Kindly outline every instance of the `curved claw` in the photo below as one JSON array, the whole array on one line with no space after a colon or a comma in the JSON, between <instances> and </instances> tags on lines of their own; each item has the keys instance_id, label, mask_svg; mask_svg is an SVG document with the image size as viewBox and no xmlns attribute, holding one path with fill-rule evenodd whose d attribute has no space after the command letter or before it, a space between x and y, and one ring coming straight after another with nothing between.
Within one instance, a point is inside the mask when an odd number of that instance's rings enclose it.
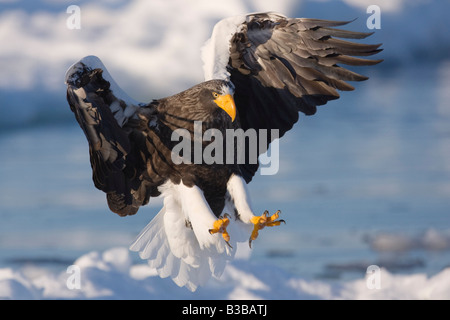
<instances>
[{"instance_id":1,"label":"curved claw","mask_svg":"<svg viewBox=\"0 0 450 320\"><path fill-rule=\"evenodd\" d=\"M229 242L230 241L230 237L226 229L230 221L229 219L231 216L225 212L224 216L220 216L219 219L214 222L213 227L213 228L208 230L210 234L221 233L223 238L229 247L232 248L232 247Z\"/></svg>"},{"instance_id":2,"label":"curved claw","mask_svg":"<svg viewBox=\"0 0 450 320\"><path fill-rule=\"evenodd\" d=\"M281 220L275 220L279 218L279 216L280 210L277 210L272 216L268 216L269 213L266 209L263 214L260 216L256 216L252 218L250 222L254 224L254 228L250 237L249 242L249 246L251 249L251 242L257 238L259 234L259 230L260 230L267 226L269 227L278 226L282 223L280 222L286 223L285 220L279 219Z\"/></svg>"}]
</instances>

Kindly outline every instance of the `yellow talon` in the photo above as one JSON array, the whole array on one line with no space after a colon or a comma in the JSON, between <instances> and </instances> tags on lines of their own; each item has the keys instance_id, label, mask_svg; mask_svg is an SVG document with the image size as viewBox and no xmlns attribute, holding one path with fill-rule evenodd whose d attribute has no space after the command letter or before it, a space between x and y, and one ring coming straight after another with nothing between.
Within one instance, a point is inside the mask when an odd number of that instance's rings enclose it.
<instances>
[{"instance_id":1,"label":"yellow talon","mask_svg":"<svg viewBox=\"0 0 450 320\"><path fill-rule=\"evenodd\" d=\"M230 215L226 214L224 216L220 216L219 219L214 222L213 227L213 228L208 230L210 234L221 233L223 238L229 247L233 248L232 247L229 243L230 239L230 237L226 229L230 221L229 219Z\"/></svg>"},{"instance_id":2,"label":"yellow talon","mask_svg":"<svg viewBox=\"0 0 450 320\"><path fill-rule=\"evenodd\" d=\"M254 228L251 234L249 241L249 245L251 248L251 245L252 241L256 239L258 236L259 230L260 230L267 226L270 227L274 226L278 226L282 223L281 222L285 223L285 221L283 220L277 220L279 217L280 210L279 210L271 216L269 218L268 214L269 214L267 210L260 216L256 216L252 218L250 222L254 224Z\"/></svg>"}]
</instances>

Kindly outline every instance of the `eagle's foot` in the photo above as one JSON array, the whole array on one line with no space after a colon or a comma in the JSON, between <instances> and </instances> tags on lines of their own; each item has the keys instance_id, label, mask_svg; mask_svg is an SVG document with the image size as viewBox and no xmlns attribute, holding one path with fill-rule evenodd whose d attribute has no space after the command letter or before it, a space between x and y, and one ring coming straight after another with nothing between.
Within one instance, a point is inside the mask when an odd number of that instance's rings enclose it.
<instances>
[{"instance_id":1,"label":"eagle's foot","mask_svg":"<svg viewBox=\"0 0 450 320\"><path fill-rule=\"evenodd\" d=\"M250 248L251 246L252 241L256 239L258 236L258 232L265 227L280 226L281 222L285 223L285 221L281 219L277 220L279 217L280 210L276 211L272 216L269 216L269 212L266 210L261 216L257 216L253 217L250 221L254 224L254 227L249 240L249 244Z\"/></svg>"},{"instance_id":2,"label":"eagle's foot","mask_svg":"<svg viewBox=\"0 0 450 320\"><path fill-rule=\"evenodd\" d=\"M232 248L232 247L229 242L230 241L230 237L226 229L230 221L230 219L229 221L230 215L226 213L225 215L219 217L219 219L214 222L213 227L213 228L208 230L210 234L221 233L223 238L229 247Z\"/></svg>"}]
</instances>

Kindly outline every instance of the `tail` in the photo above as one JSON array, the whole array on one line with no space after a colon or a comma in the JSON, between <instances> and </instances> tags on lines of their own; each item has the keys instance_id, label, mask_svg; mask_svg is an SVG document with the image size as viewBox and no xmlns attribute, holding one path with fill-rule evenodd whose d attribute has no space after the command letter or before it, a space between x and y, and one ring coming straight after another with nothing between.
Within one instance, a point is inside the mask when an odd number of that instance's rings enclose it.
<instances>
[{"instance_id":1,"label":"tail","mask_svg":"<svg viewBox=\"0 0 450 320\"><path fill-rule=\"evenodd\" d=\"M140 258L147 260L150 267L155 268L161 278L169 277L180 287L184 286L192 292L196 290L198 286L203 286L212 276L217 278L221 276L225 268L227 260L231 259L234 255L234 250L222 252L216 252L212 249L201 248L197 239L192 229L187 227L184 219L179 219L179 210L175 211L165 203L163 208L141 232L130 247L131 251L139 252ZM178 219L173 217L178 215Z\"/></svg>"}]
</instances>

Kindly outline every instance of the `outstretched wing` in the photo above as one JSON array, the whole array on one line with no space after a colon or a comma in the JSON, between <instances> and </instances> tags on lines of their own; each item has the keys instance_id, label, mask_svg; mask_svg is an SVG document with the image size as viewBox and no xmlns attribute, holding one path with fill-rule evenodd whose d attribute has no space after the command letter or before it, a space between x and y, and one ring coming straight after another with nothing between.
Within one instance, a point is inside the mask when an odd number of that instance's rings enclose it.
<instances>
[{"instance_id":1,"label":"outstretched wing","mask_svg":"<svg viewBox=\"0 0 450 320\"><path fill-rule=\"evenodd\" d=\"M336 38L363 39L372 33L354 32L332 28L349 23L345 22L299 18L287 18L281 15L272 13L251 14L243 18L234 18L222 21L216 25L213 35L217 37L229 34L231 25L232 35L228 37L228 58L225 63L224 53L213 52L219 56L205 68L207 76L227 76L235 86L235 102L237 107L240 124L243 129L268 129L268 143L274 139L270 136L270 129L277 129L280 138L298 121L300 111L307 115L316 113L316 106L325 104L330 100L339 98L338 90L348 91L355 89L345 81L362 81L368 78L338 65L362 66L373 65L383 61L360 58L358 56L369 56L380 52L379 44L373 45L356 43ZM258 164L245 164L241 166L246 182L249 182L258 168ZM220 50L219 39L211 39L209 46L214 46L215 50ZM260 150L261 154L267 150Z\"/></svg>"},{"instance_id":2,"label":"outstretched wing","mask_svg":"<svg viewBox=\"0 0 450 320\"><path fill-rule=\"evenodd\" d=\"M152 111L127 96L117 85L108 73L106 69L97 57L90 56L84 58L72 66L66 73L67 99L72 110L89 143L89 151L94 183L96 187L106 193L109 207L114 212L122 216L135 214L141 206L148 203L150 196L158 195L157 186L163 182L163 178L153 171L147 169L147 162L153 162L154 144L149 143L150 135L146 131L149 127L142 122L147 124Z\"/></svg>"}]
</instances>

